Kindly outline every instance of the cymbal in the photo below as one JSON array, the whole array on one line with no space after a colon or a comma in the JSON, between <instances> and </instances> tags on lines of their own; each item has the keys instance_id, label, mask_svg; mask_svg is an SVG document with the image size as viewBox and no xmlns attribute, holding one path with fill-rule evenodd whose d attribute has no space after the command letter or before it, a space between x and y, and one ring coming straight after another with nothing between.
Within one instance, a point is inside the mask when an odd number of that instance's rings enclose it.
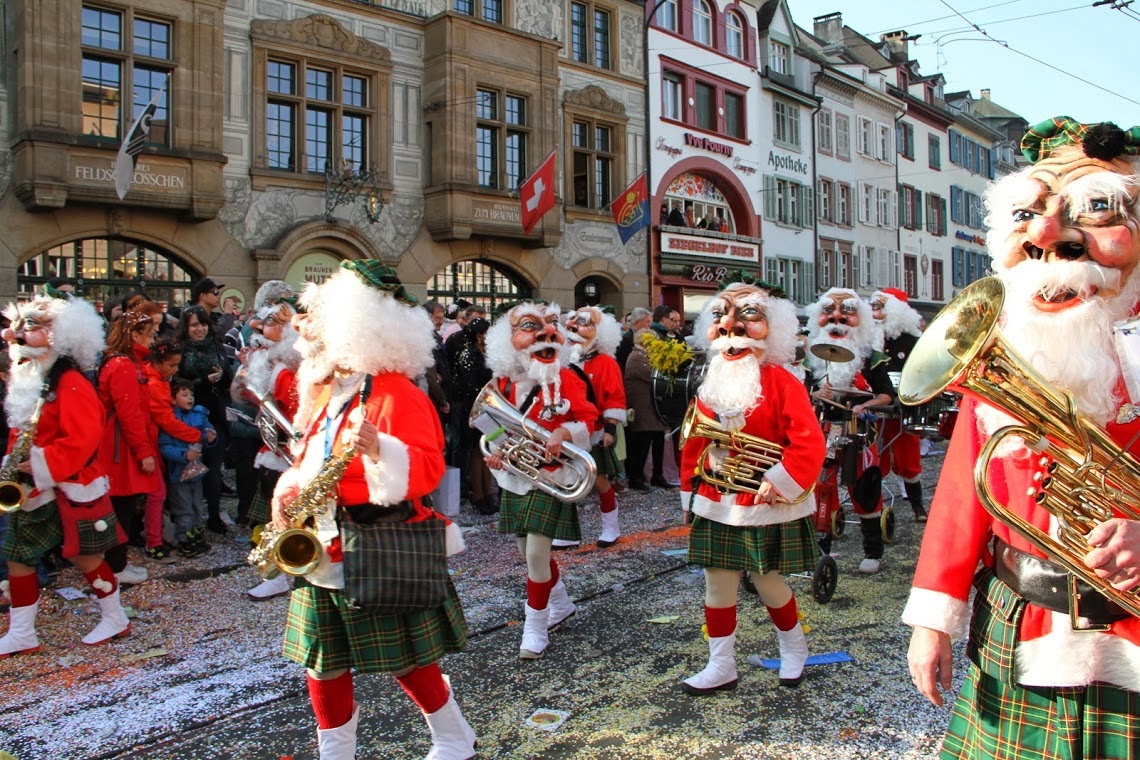
<instances>
[{"instance_id":1,"label":"cymbal","mask_svg":"<svg viewBox=\"0 0 1140 760\"><path fill-rule=\"evenodd\" d=\"M830 389L833 395L837 397L847 396L852 397L871 397L876 395L875 393L861 390L856 388L836 388L834 387Z\"/></svg>"},{"instance_id":2,"label":"cymbal","mask_svg":"<svg viewBox=\"0 0 1140 760\"><path fill-rule=\"evenodd\" d=\"M818 358L826 362L834 362L843 363L851 361L855 358L855 354L850 350L841 346L830 344L817 344L810 347L811 353Z\"/></svg>"}]
</instances>

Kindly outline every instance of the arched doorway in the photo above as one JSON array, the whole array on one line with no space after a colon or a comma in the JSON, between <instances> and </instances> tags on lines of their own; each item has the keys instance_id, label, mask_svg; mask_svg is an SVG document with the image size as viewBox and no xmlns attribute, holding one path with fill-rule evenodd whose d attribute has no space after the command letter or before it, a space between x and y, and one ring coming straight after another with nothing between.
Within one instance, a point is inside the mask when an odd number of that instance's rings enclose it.
<instances>
[{"instance_id":1,"label":"arched doorway","mask_svg":"<svg viewBox=\"0 0 1140 760\"><path fill-rule=\"evenodd\" d=\"M435 274L427 283L427 295L445 304L462 299L485 307L489 314L494 314L497 305L532 298L533 291L529 284L516 272L487 261L476 259L451 263Z\"/></svg>"},{"instance_id":2,"label":"arched doorway","mask_svg":"<svg viewBox=\"0 0 1140 760\"><path fill-rule=\"evenodd\" d=\"M590 275L580 280L575 286L574 306L590 305L589 306L609 305L617 308L621 308L621 292L608 278L596 275Z\"/></svg>"},{"instance_id":3,"label":"arched doorway","mask_svg":"<svg viewBox=\"0 0 1140 760\"><path fill-rule=\"evenodd\" d=\"M189 298L191 286L201 275L168 252L143 243L124 239L90 238L68 242L35 255L22 263L17 274L17 291L20 299L29 299L52 277L65 277L75 282L77 294L101 306L103 302L137 290L144 292L156 302L167 306L184 304Z\"/></svg>"}]
</instances>

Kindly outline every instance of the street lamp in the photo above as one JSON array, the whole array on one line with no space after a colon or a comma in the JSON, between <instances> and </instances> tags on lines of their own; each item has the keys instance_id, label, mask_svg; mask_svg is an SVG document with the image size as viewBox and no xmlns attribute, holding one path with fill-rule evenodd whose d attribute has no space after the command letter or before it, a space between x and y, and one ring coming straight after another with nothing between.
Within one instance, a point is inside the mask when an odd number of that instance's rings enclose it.
<instances>
[{"instance_id":1,"label":"street lamp","mask_svg":"<svg viewBox=\"0 0 1140 760\"><path fill-rule=\"evenodd\" d=\"M385 192L382 186L384 173L374 168L354 170L352 161L345 160L340 171L334 171L330 162L326 162L325 181L325 222L333 222L333 213L339 205L363 199L363 207L370 224L378 222L385 203Z\"/></svg>"}]
</instances>

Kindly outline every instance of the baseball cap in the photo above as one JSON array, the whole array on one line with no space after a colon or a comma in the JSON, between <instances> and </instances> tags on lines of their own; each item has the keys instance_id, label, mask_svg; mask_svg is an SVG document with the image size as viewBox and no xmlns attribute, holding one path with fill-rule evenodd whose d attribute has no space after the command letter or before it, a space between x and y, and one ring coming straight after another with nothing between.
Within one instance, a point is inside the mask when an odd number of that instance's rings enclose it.
<instances>
[{"instance_id":1,"label":"baseball cap","mask_svg":"<svg viewBox=\"0 0 1140 760\"><path fill-rule=\"evenodd\" d=\"M196 282L193 286L191 294L192 300L196 302L200 296L204 293L216 290L220 290L226 286L221 283L216 283L211 277L204 277Z\"/></svg>"}]
</instances>

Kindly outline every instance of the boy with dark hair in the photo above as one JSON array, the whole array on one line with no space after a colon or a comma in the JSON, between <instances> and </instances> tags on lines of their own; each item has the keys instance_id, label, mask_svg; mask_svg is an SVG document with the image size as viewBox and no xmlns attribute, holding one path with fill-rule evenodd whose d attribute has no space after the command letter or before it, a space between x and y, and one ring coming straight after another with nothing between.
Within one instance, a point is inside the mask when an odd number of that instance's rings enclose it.
<instances>
[{"instance_id":1,"label":"boy with dark hair","mask_svg":"<svg viewBox=\"0 0 1140 760\"><path fill-rule=\"evenodd\" d=\"M167 465L169 511L175 527L175 537L179 555L188 558L199 556L209 550L204 535L207 513L203 495L202 481L206 468L201 464L202 444L191 444L162 431L159 435L160 450ZM213 445L216 440L216 432L210 424L208 411L203 407L194 404L193 382L185 378L175 377L170 380L174 416L181 422L200 431L206 446Z\"/></svg>"}]
</instances>

